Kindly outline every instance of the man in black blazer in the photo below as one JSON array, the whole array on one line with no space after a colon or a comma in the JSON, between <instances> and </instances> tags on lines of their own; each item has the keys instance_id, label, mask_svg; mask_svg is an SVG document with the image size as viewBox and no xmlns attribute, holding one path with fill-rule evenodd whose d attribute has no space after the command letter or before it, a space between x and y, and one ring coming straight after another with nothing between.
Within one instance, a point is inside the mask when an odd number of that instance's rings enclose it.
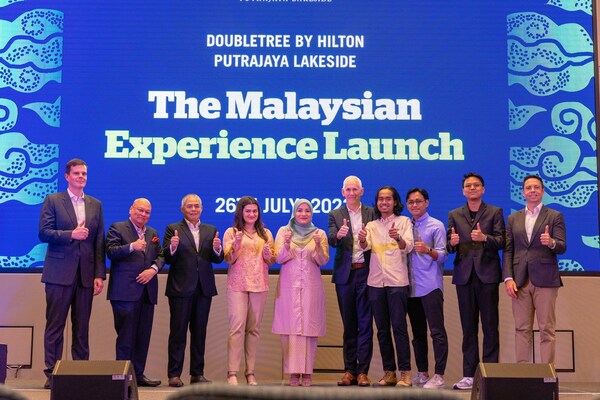
<instances>
[{"instance_id":1,"label":"man in black blazer","mask_svg":"<svg viewBox=\"0 0 600 400\"><path fill-rule=\"evenodd\" d=\"M360 179L355 176L349 176L344 180L342 194L346 199L346 205L330 212L328 220L328 243L336 249L332 281L336 286L336 292L344 329L343 338L344 366L345 372L338 384L340 386L358 385L363 386L370 386L368 375L373 349L372 312L368 297L367 279L369 272L369 261L370 251L363 253L357 238L361 228L374 219L374 213L373 208L361 204L360 199L364 192Z\"/></svg>"},{"instance_id":2,"label":"man in black blazer","mask_svg":"<svg viewBox=\"0 0 600 400\"><path fill-rule=\"evenodd\" d=\"M447 250L451 253L456 253L452 281L456 288L463 335L462 347L463 355L463 378L454 385L454 389L471 390L475 371L479 363L478 328L480 317L484 336L482 358L482 362L498 362L499 354L499 317L498 313L499 291L499 284L501 280L501 268L499 252L503 248L505 228L502 209L482 202L482 197L485 192L484 179L479 175L472 172L465 175L462 183L463 193L468 202L463 206L451 211L448 216Z\"/></svg>"},{"instance_id":3,"label":"man in black blazer","mask_svg":"<svg viewBox=\"0 0 600 400\"><path fill-rule=\"evenodd\" d=\"M202 211L201 198L195 194L188 194L182 199L181 208L184 217L182 221L167 226L164 238L164 253L167 261L170 265L165 296L169 297L170 317L170 331L168 349L168 368L169 386L176 387L184 386L181 377L185 352L187 331L189 327L191 337L190 350L191 356L190 367L191 383L206 383L210 382L204 375L204 361L206 333L212 297L217 295L214 273L212 263L221 263L224 257L220 239L215 226L199 222Z\"/></svg>"},{"instance_id":4,"label":"man in black blazer","mask_svg":"<svg viewBox=\"0 0 600 400\"><path fill-rule=\"evenodd\" d=\"M558 211L548 208L542 204L544 189L543 182L539 176L530 175L523 180L523 195L526 201L526 208L511 214L508 218L506 233L506 245L503 255L503 276L507 293L512 299L512 306L515 323L515 346L517 363L531 363L532 334L533 330L533 312L536 313L540 334L541 363L555 363L555 332L556 320L555 309L558 290L562 283L559 274L557 255L566 252L566 233L563 215Z\"/></svg>"},{"instance_id":5,"label":"man in black blazer","mask_svg":"<svg viewBox=\"0 0 600 400\"><path fill-rule=\"evenodd\" d=\"M138 385L152 387L160 385L161 381L148 379L144 373L150 342L155 305L157 304L158 284L157 273L165 264L157 231L147 225L151 211L151 204L147 199L139 198L134 201L129 211L130 219L110 225L106 240L106 251L111 264L107 298L110 300L113 311L115 329L117 333L116 348L116 360L132 360Z\"/></svg>"},{"instance_id":6,"label":"man in black blazer","mask_svg":"<svg viewBox=\"0 0 600 400\"><path fill-rule=\"evenodd\" d=\"M63 334L69 309L71 309L72 327L72 340L71 353L74 360L89 360L88 332L93 297L101 293L106 273L104 248L105 244L104 223L101 203L96 199L83 193L87 180L87 164L81 159L72 159L66 165L65 178L69 188L64 192L48 195L44 201L40 214L39 229L39 240L48 244L41 281L45 284L46 300L46 325L44 335L45 368L44 372L47 377L44 387L50 389L50 378L55 364L62 356L64 338Z\"/></svg>"}]
</instances>

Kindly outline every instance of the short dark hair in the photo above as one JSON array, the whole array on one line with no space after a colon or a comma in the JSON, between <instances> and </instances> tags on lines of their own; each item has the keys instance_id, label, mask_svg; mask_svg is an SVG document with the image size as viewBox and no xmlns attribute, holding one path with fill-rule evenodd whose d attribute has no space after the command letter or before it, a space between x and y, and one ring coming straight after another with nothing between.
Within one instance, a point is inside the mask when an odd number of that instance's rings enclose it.
<instances>
[{"instance_id":1,"label":"short dark hair","mask_svg":"<svg viewBox=\"0 0 600 400\"><path fill-rule=\"evenodd\" d=\"M375 199L374 213L377 218L381 218L381 213L377 206L377 202L379 194L382 190L390 190L393 196L394 204L393 214L398 216L402 213L403 207L398 191L394 187L390 186L384 186L379 188L376 194Z\"/></svg>"},{"instance_id":2,"label":"short dark hair","mask_svg":"<svg viewBox=\"0 0 600 400\"><path fill-rule=\"evenodd\" d=\"M480 180L481 184L485 187L485 185L484 180L482 176L474 172L470 172L466 174L465 174L462 181L462 185L464 188L464 184L467 179L472 177L477 179Z\"/></svg>"},{"instance_id":3,"label":"short dark hair","mask_svg":"<svg viewBox=\"0 0 600 400\"><path fill-rule=\"evenodd\" d=\"M429 200L429 196L427 190L423 188L418 188L416 187L409 190L406 195L406 201L408 201L409 196L414 193L417 192L421 194L423 196L424 200Z\"/></svg>"},{"instance_id":4,"label":"short dark hair","mask_svg":"<svg viewBox=\"0 0 600 400\"><path fill-rule=\"evenodd\" d=\"M75 166L82 165L87 167L87 166L86 162L80 159L76 158L74 158L67 162L65 169L65 173L68 174L70 173L72 167Z\"/></svg>"},{"instance_id":5,"label":"short dark hair","mask_svg":"<svg viewBox=\"0 0 600 400\"><path fill-rule=\"evenodd\" d=\"M544 189L544 185L543 181L540 176L534 175L527 175L523 180L522 185L523 189L525 186L525 182L529 179L535 179L539 181L542 187L542 189Z\"/></svg>"}]
</instances>

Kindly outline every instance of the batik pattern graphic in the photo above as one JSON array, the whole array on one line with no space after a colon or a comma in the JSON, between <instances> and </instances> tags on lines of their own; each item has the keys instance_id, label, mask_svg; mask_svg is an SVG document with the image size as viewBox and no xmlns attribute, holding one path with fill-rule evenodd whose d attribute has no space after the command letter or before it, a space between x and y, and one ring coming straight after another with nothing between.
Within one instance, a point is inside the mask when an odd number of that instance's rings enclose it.
<instances>
[{"instance_id":1,"label":"batik pattern graphic","mask_svg":"<svg viewBox=\"0 0 600 400\"><path fill-rule=\"evenodd\" d=\"M559 209L569 209L571 215L577 212L597 214L597 180L596 135L593 90L594 80L591 6L591 1L574 1L552 0L535 10L521 11L507 15L508 80L511 96L518 97L520 101L510 98L508 102L509 112L511 198L515 209L521 208L525 203L521 186L524 177L532 174L541 176L545 184L544 204ZM587 263L591 268L598 259L599 238L596 230L589 232L580 231L589 228L590 224L577 224L573 221L566 221L568 238L568 253L558 262L562 271L584 271Z\"/></svg>"}]
</instances>

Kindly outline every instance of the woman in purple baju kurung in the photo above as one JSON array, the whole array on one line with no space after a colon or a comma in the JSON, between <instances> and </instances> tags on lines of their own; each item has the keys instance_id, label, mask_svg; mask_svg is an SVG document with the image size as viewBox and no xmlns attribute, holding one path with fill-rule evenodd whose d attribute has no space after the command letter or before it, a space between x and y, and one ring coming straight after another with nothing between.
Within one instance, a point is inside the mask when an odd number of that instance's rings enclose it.
<instances>
[{"instance_id":1,"label":"woman in purple baju kurung","mask_svg":"<svg viewBox=\"0 0 600 400\"><path fill-rule=\"evenodd\" d=\"M290 374L290 386L310 386L312 382L312 375L315 359L318 337L325 336L326 329L325 312L325 294L320 269L329 259L329 248L325 232L312 225L312 207L309 200L301 199L295 203L289 224L280 228L276 236L275 243L276 262L282 265L276 292L272 333L281 334L281 340L284 363L284 372Z\"/></svg>"}]
</instances>

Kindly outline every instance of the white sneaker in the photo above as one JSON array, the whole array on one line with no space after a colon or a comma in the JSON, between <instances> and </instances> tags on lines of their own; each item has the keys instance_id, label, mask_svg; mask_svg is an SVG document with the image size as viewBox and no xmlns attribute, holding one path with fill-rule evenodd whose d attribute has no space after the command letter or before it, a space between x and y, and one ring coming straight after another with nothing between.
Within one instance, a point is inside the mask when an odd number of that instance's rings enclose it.
<instances>
[{"instance_id":1,"label":"white sneaker","mask_svg":"<svg viewBox=\"0 0 600 400\"><path fill-rule=\"evenodd\" d=\"M416 378L415 376L412 380L414 386L420 386L425 384L429 379L430 378L428 373L426 372L418 372Z\"/></svg>"},{"instance_id":2,"label":"white sneaker","mask_svg":"<svg viewBox=\"0 0 600 400\"><path fill-rule=\"evenodd\" d=\"M444 388L445 382L443 376L438 374L435 374L432 378L427 381L423 386L424 389L440 389Z\"/></svg>"},{"instance_id":3,"label":"white sneaker","mask_svg":"<svg viewBox=\"0 0 600 400\"><path fill-rule=\"evenodd\" d=\"M461 380L453 385L453 389L460 390L471 390L473 385L473 377L463 377Z\"/></svg>"}]
</instances>

